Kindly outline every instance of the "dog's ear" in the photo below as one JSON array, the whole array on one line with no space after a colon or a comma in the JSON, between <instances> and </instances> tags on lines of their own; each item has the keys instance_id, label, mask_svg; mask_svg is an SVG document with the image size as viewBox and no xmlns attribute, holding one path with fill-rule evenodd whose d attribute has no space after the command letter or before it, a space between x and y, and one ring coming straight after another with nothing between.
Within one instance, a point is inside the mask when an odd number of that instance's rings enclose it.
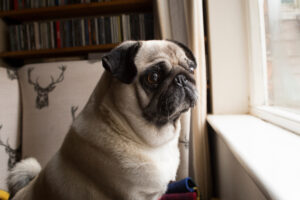
<instances>
[{"instance_id":1,"label":"dog's ear","mask_svg":"<svg viewBox=\"0 0 300 200\"><path fill-rule=\"evenodd\" d=\"M188 58L189 58L191 62L189 63L190 67L191 68L196 69L197 65L196 59L195 58L192 52L187 46L180 42L174 40L170 40L168 39L166 40L174 43L180 47L181 48L182 48L185 53L187 57Z\"/></svg>"},{"instance_id":2,"label":"dog's ear","mask_svg":"<svg viewBox=\"0 0 300 200\"><path fill-rule=\"evenodd\" d=\"M134 62L134 59L140 47L141 46L139 42L125 42L117 47L111 51L106 55L102 57L102 64L105 69L112 74L112 76L116 78L122 82L128 84L132 82L137 74L137 69Z\"/></svg>"}]
</instances>

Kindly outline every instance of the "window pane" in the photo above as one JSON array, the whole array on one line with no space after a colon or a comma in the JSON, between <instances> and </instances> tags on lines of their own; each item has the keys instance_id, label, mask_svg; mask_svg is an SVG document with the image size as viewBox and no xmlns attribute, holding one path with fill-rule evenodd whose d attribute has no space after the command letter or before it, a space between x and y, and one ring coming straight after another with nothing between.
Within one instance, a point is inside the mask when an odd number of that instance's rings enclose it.
<instances>
[{"instance_id":1,"label":"window pane","mask_svg":"<svg viewBox=\"0 0 300 200\"><path fill-rule=\"evenodd\" d=\"M268 88L268 105L275 106L284 107L300 113L300 0L265 0L265 10L264 8L265 20L266 40L267 58Z\"/></svg>"}]
</instances>

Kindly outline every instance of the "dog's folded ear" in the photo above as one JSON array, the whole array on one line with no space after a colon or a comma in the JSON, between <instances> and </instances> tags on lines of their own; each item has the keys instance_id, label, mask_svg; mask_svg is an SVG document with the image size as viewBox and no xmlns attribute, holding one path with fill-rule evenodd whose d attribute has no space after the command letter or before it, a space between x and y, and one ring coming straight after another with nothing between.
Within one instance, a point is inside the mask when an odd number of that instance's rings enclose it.
<instances>
[{"instance_id":1,"label":"dog's folded ear","mask_svg":"<svg viewBox=\"0 0 300 200\"><path fill-rule=\"evenodd\" d=\"M190 66L189 67L193 69L196 69L197 65L196 59L195 58L192 52L187 46L180 42L173 40L168 39L166 40L174 43L180 47L182 48L186 55L190 60L191 62L189 64Z\"/></svg>"},{"instance_id":2,"label":"dog's folded ear","mask_svg":"<svg viewBox=\"0 0 300 200\"><path fill-rule=\"evenodd\" d=\"M104 56L102 58L102 64L105 69L112 74L112 76L116 78L122 82L128 84L132 82L137 74L137 69L134 62L134 59L140 47L141 46L139 42L135 42L131 41L129 42L125 42L120 45L114 49Z\"/></svg>"}]
</instances>

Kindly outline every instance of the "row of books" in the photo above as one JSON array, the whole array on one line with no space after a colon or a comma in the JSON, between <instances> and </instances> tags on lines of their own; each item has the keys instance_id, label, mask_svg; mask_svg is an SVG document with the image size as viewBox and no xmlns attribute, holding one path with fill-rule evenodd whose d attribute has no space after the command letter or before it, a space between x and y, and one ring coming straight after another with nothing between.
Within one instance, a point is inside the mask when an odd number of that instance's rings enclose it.
<instances>
[{"instance_id":1,"label":"row of books","mask_svg":"<svg viewBox=\"0 0 300 200\"><path fill-rule=\"evenodd\" d=\"M9 26L8 30L10 41L10 50L13 51L29 50L48 49L73 47L114 43L118 43L127 40L148 40L154 38L154 34L153 15L150 13L145 13L141 14L130 14L114 16L102 16L94 18L88 18L52 21L40 22L36 22L18 25Z\"/></svg>"},{"instance_id":2,"label":"row of books","mask_svg":"<svg viewBox=\"0 0 300 200\"><path fill-rule=\"evenodd\" d=\"M101 2L112 1L110 0L1 0L0 3L0 11L16 10L20 9L37 8L46 7L59 6L73 4L90 3L97 2Z\"/></svg>"}]
</instances>

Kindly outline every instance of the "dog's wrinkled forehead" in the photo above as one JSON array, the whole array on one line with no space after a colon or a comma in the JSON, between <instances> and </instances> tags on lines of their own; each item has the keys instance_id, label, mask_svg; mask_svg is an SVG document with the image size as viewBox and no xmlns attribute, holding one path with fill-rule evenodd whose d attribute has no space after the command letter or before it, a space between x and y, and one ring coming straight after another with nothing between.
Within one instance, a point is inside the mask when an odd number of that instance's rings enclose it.
<instances>
[{"instance_id":1,"label":"dog's wrinkled forehead","mask_svg":"<svg viewBox=\"0 0 300 200\"><path fill-rule=\"evenodd\" d=\"M138 69L138 73L139 73L145 70L150 66L159 62L165 62L170 71L173 67L180 67L188 72L193 73L196 66L196 62L194 57L190 50L184 46L177 42L173 41L157 41L154 40L150 41L143 41L140 49L135 58L135 63Z\"/></svg>"}]
</instances>

